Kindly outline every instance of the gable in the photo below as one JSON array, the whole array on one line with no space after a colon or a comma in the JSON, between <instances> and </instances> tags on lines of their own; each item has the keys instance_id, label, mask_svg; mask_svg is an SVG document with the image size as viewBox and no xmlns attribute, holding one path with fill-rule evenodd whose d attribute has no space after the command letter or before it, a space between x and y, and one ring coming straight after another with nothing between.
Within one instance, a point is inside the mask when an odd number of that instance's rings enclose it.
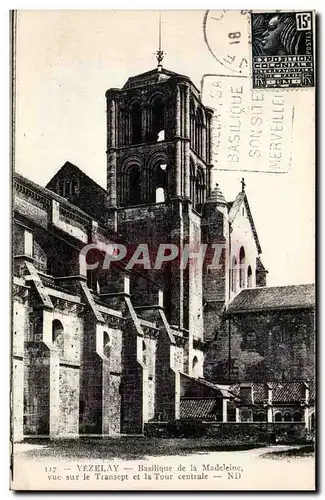
<instances>
[{"instance_id":1,"label":"gable","mask_svg":"<svg viewBox=\"0 0 325 500\"><path fill-rule=\"evenodd\" d=\"M75 165L67 161L52 178L48 183L46 188L70 201L91 216L99 220L103 219L105 205L106 193L105 189L99 185L83 172Z\"/></svg>"},{"instance_id":2,"label":"gable","mask_svg":"<svg viewBox=\"0 0 325 500\"><path fill-rule=\"evenodd\" d=\"M261 245L260 244L255 225L246 194L243 190L237 196L234 202L230 206L228 218L231 225L234 225L236 219L241 216L241 211L244 206L245 211L256 245L258 253L262 253Z\"/></svg>"}]
</instances>

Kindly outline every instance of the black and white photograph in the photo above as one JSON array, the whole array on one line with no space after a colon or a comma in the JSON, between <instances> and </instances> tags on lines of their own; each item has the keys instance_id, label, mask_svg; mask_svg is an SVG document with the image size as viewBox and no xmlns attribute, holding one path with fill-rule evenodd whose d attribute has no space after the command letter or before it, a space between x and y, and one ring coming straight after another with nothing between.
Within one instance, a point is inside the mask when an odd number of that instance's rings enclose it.
<instances>
[{"instance_id":1,"label":"black and white photograph","mask_svg":"<svg viewBox=\"0 0 325 500\"><path fill-rule=\"evenodd\" d=\"M11 304L11 467L10 486L11 490L112 491L315 491L316 394L315 267L315 11L183 10L19 10L10 12L11 58Z\"/></svg>"}]
</instances>

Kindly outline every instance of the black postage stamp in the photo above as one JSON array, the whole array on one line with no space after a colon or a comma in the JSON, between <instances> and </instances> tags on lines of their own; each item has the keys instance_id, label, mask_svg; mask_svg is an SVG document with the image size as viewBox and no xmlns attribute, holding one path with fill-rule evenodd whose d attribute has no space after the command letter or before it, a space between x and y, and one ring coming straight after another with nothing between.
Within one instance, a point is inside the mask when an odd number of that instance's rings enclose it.
<instances>
[{"instance_id":1,"label":"black postage stamp","mask_svg":"<svg viewBox=\"0 0 325 500\"><path fill-rule=\"evenodd\" d=\"M310 87L314 86L314 65L313 42L313 12L282 12L252 13L251 25L252 29L252 56L253 88L281 88Z\"/></svg>"}]
</instances>

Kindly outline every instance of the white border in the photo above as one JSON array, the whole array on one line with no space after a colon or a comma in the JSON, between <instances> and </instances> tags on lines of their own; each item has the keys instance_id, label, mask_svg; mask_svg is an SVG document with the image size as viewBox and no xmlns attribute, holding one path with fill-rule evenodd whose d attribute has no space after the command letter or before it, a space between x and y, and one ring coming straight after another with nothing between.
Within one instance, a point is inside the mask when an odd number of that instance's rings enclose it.
<instances>
[{"instance_id":1,"label":"white border","mask_svg":"<svg viewBox=\"0 0 325 500\"><path fill-rule=\"evenodd\" d=\"M152 1L140 1L122 0L108 2L104 0L91 2L82 0L49 1L35 1L2 2L1 7L1 72L2 121L1 140L2 161L1 166L2 171L0 187L1 191L0 196L1 207L0 214L0 226L3 239L3 243L0 247L2 268L1 277L1 346L2 357L1 362L1 385L2 389L1 410L0 414L2 443L1 450L1 469L0 484L1 498L7 498L13 493L8 491L9 485L9 455L8 451L9 431L9 410L8 406L9 394L9 328L10 323L9 314L10 309L9 290L9 243L10 227L8 150L9 152L9 128L8 123L10 115L8 84L10 75L8 62L9 48L9 9L57 9L128 9L132 10L137 9L160 10L194 9L198 10L215 8L222 9L221 5L217 6L215 2L201 2L191 0L173 1L166 0L153 5ZM263 4L263 8L267 9L274 8L285 10L293 9L297 10L316 9L317 13L321 16L324 11L323 2L316 0L310 6L308 0L289 2L283 0L280 2ZM319 211L318 243L323 250L324 223L325 218L323 198L325 176L320 174L324 166L320 164L321 156L319 149L318 195L320 202ZM321 350L319 361L319 381L324 380L324 339L321 343L322 334L321 327L323 323L321 312L325 310L324 295L321 295L318 306L320 313L318 328L318 337ZM243 2L229 0L224 2L226 9L261 9L261 2ZM321 42L318 73L319 81L324 81L324 55L323 39ZM323 103L319 101L319 117L318 126L323 131ZM324 415L324 395L319 402L318 415ZM319 267L319 274L318 279L323 285L324 273L324 267ZM323 449L324 433L323 431L321 443L318 443L320 464L322 463L320 453ZM224 494L218 491L218 497L229 498L236 495ZM322 389L319 382L317 394L321 395ZM67 498L68 493L59 493L61 498ZM188 493L179 493L176 497L185 497ZM29 494L29 498L36 498L40 495L34 494ZM319 145L324 137L318 134ZM95 498L95 494L88 494L87 498ZM286 498L285 494L277 495L278 498ZM321 487L321 473L319 468L319 482ZM240 493L248 498L251 493ZM319 248L319 258L322 252ZM155 496L163 498L161 494ZM169 493L170 497L176 496Z\"/></svg>"}]
</instances>

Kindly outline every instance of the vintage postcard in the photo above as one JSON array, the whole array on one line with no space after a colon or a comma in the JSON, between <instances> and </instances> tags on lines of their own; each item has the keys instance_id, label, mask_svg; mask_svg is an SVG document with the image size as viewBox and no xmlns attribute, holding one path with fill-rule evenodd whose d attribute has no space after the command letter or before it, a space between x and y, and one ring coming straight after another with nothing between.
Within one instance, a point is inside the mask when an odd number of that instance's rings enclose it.
<instances>
[{"instance_id":1,"label":"vintage postcard","mask_svg":"<svg viewBox=\"0 0 325 500\"><path fill-rule=\"evenodd\" d=\"M285 11L216 10L142 11L23 10L11 12L12 130L12 270L11 409L11 490L65 490L316 491L315 294L315 79L316 13L309 9Z\"/></svg>"}]
</instances>

